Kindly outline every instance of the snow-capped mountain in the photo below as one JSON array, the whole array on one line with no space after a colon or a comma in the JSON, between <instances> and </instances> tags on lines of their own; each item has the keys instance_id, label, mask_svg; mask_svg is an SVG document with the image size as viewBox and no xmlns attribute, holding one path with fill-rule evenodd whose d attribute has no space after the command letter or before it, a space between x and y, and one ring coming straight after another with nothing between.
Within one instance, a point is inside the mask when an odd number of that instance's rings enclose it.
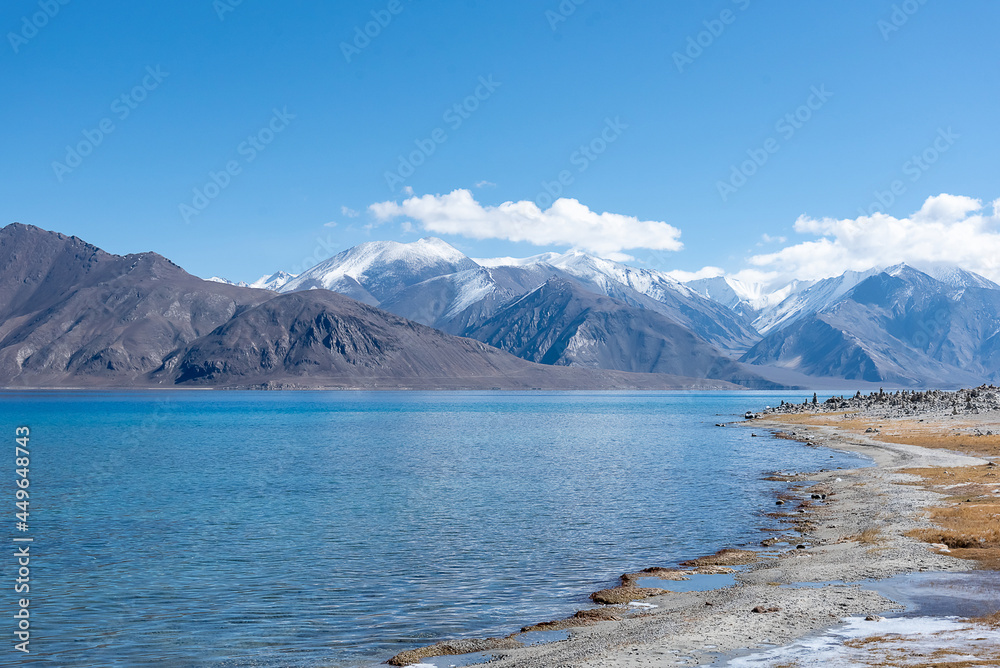
<instances>
[{"instance_id":1,"label":"snow-capped mountain","mask_svg":"<svg viewBox=\"0 0 1000 668\"><path fill-rule=\"evenodd\" d=\"M242 281L236 282L220 277L216 276L212 276L204 280L227 285L231 285L241 287L251 287L247 283Z\"/></svg>"},{"instance_id":2,"label":"snow-capped mountain","mask_svg":"<svg viewBox=\"0 0 1000 668\"><path fill-rule=\"evenodd\" d=\"M697 279L686 282L686 286L709 299L713 300L753 320L757 320L761 313L783 301L792 294L800 292L810 286L813 282L794 281L776 290L770 290L761 282L750 283L728 276L720 276L711 278Z\"/></svg>"},{"instance_id":3,"label":"snow-capped mountain","mask_svg":"<svg viewBox=\"0 0 1000 668\"><path fill-rule=\"evenodd\" d=\"M916 386L960 385L995 380L1000 373L1000 345L1000 292L987 281L984 287L948 284L906 265L897 265L881 271L857 272L818 283L810 311L802 310L769 333L740 359L746 363L774 365L808 374ZM960 282L981 281L963 275Z\"/></svg>"},{"instance_id":4,"label":"snow-capped mountain","mask_svg":"<svg viewBox=\"0 0 1000 668\"><path fill-rule=\"evenodd\" d=\"M742 366L684 326L652 310L634 308L616 299L588 291L578 282L560 278L552 278L520 298L514 300L465 334L528 360L546 364L611 369L644 373L663 373L725 380L753 387L768 388L774 386L756 375L752 369Z\"/></svg>"},{"instance_id":5,"label":"snow-capped mountain","mask_svg":"<svg viewBox=\"0 0 1000 668\"><path fill-rule=\"evenodd\" d=\"M862 272L848 271L838 276L818 281L800 290L792 290L787 297L760 310L753 323L758 332L765 335L774 329L789 325L803 317L821 310L836 302L851 289L864 280L881 272L881 268L875 268Z\"/></svg>"},{"instance_id":6,"label":"snow-capped mountain","mask_svg":"<svg viewBox=\"0 0 1000 668\"><path fill-rule=\"evenodd\" d=\"M545 254L503 265L500 260L489 262L496 269L531 269L547 278L556 277L574 280L591 292L615 298L635 308L653 310L688 328L707 341L729 352L743 352L759 338L748 318L702 295L663 272L635 267L578 251L570 251L562 254Z\"/></svg>"},{"instance_id":7,"label":"snow-capped mountain","mask_svg":"<svg viewBox=\"0 0 1000 668\"><path fill-rule=\"evenodd\" d=\"M622 370L689 371L679 359L655 360L654 349L682 356L680 351L707 350L698 341L746 364L787 369L807 375L915 385L968 382L1000 376L1000 285L959 268L932 267L926 273L904 265L850 272L818 281L793 281L778 288L722 276L681 283L666 273L627 265L580 252L544 253L525 258L470 258L440 239L429 238L410 243L370 242L348 249L295 277L279 272L250 284L284 293L313 289L328 289L448 333L478 339L532 360ZM913 344L932 320L934 348ZM528 324L542 322L548 323L543 339L529 340ZM566 299L541 299L539 295L562 295ZM544 284L561 288L538 292Z\"/></svg>"},{"instance_id":8,"label":"snow-capped mountain","mask_svg":"<svg viewBox=\"0 0 1000 668\"><path fill-rule=\"evenodd\" d=\"M685 285L700 294L752 319L754 327L763 336L776 329L790 325L805 316L821 311L840 300L847 292L866 279L884 271L892 276L908 266L902 264L891 267L876 267L863 271L847 271L840 275L816 281L793 281L777 289L768 289L761 283L749 283L727 276L687 281ZM937 266L918 270L944 284L956 288L971 287L1000 290L1000 285L978 274L955 267Z\"/></svg>"},{"instance_id":9,"label":"snow-capped mountain","mask_svg":"<svg viewBox=\"0 0 1000 668\"><path fill-rule=\"evenodd\" d=\"M689 288L665 273L634 267L576 251L561 253L544 253L525 258L472 259L438 238L428 238L406 244L388 241L364 243L344 251L295 277L279 272L250 284L284 293L317 288L328 289L451 333L461 333L488 318L506 303L529 292L553 277L573 280L592 292L619 299L636 308L653 310L671 318L724 350L743 353L759 338L748 318Z\"/></svg>"},{"instance_id":10,"label":"snow-capped mountain","mask_svg":"<svg viewBox=\"0 0 1000 668\"><path fill-rule=\"evenodd\" d=\"M276 291L282 286L297 276L283 271L279 271L273 274L263 276L252 283L248 283L244 281L235 282L221 277L214 276L204 279L213 282L241 287L248 287Z\"/></svg>"},{"instance_id":11,"label":"snow-capped mountain","mask_svg":"<svg viewBox=\"0 0 1000 668\"><path fill-rule=\"evenodd\" d=\"M399 290L431 278L478 267L476 263L442 240L435 238L426 238L409 244L387 241L367 242L344 251L322 262L280 286L279 292L289 292L314 288L321 288L338 292L372 305L377 305Z\"/></svg>"},{"instance_id":12,"label":"snow-capped mountain","mask_svg":"<svg viewBox=\"0 0 1000 668\"><path fill-rule=\"evenodd\" d=\"M288 282L298 276L284 271L279 271L273 274L264 276L249 284L249 287L277 291Z\"/></svg>"},{"instance_id":13,"label":"snow-capped mountain","mask_svg":"<svg viewBox=\"0 0 1000 668\"><path fill-rule=\"evenodd\" d=\"M429 238L410 243L368 242L342 252L293 278L280 273L265 277L252 284L285 293L313 289L328 289L454 335L473 336L480 325L510 303L553 279L569 281L590 293L611 297L624 303L625 309L654 311L689 331L692 335L731 354L742 354L760 338L749 319L688 288L665 273L638 268L575 251L563 253L545 253L526 258L471 259L440 239Z\"/></svg>"},{"instance_id":14,"label":"snow-capped mountain","mask_svg":"<svg viewBox=\"0 0 1000 668\"><path fill-rule=\"evenodd\" d=\"M976 287L980 288L1000 290L1000 285L978 274L957 267L943 266L924 268L924 272L941 282L950 286L958 288Z\"/></svg>"},{"instance_id":15,"label":"snow-capped mountain","mask_svg":"<svg viewBox=\"0 0 1000 668\"><path fill-rule=\"evenodd\" d=\"M489 258L474 258L474 261L481 266L486 267L515 266L529 266L550 263L563 255L555 252L547 252L524 258L505 257Z\"/></svg>"}]
</instances>

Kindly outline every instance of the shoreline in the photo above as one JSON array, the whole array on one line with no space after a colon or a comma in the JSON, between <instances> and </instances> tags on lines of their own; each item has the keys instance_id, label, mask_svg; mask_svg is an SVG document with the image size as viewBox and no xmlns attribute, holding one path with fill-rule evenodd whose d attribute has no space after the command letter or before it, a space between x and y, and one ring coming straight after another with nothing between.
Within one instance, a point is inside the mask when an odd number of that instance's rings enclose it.
<instances>
[{"instance_id":1,"label":"shoreline","mask_svg":"<svg viewBox=\"0 0 1000 668\"><path fill-rule=\"evenodd\" d=\"M597 614L578 627L572 618L525 628L558 628L568 630L568 639L528 647L478 646L479 662L491 657L490 666L528 668L555 666L604 667L701 665L782 645L829 630L849 618L870 618L871 633L879 633L880 614L901 607L864 583L916 572L952 573L976 570L976 565L908 534L935 529L925 509L943 507L946 496L904 469L985 467L989 460L955 452L881 440L879 430L867 434L824 421L841 414L800 413L795 417L781 415L727 424L728 428L751 426L813 446L860 454L873 460L868 467L777 476L773 479L794 483L788 494L780 494L772 516L787 526L778 535L762 540L762 557L733 574L736 584L724 588L680 593L651 591L635 597L644 608L607 605L600 608L614 621L602 621ZM688 567L722 565L710 556L687 562ZM924 422L916 415L895 419L897 427ZM656 576L642 572L623 576L623 587L636 586L635 576ZM800 539L786 545L778 536L793 531ZM450 655L460 665L470 657ZM975 416L975 423L989 424L985 417ZM1000 426L1000 413L989 417Z\"/></svg>"}]
</instances>

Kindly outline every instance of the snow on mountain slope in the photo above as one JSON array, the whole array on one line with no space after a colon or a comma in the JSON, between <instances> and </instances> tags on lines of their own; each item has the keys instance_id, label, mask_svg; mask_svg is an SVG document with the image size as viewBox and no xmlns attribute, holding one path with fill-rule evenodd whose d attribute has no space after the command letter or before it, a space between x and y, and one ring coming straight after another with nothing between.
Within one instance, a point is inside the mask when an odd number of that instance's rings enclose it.
<instances>
[{"instance_id":1,"label":"snow on mountain slope","mask_svg":"<svg viewBox=\"0 0 1000 668\"><path fill-rule=\"evenodd\" d=\"M774 306L765 309L754 322L754 326L761 334L766 334L778 328L789 325L807 315L818 312L835 303L849 291L864 280L881 272L880 267L861 272L848 271L838 276L821 280L798 292L794 292Z\"/></svg>"},{"instance_id":2,"label":"snow on mountain slope","mask_svg":"<svg viewBox=\"0 0 1000 668\"><path fill-rule=\"evenodd\" d=\"M692 280L684 283L691 289L703 296L719 303L738 312L755 311L749 300L738 290L739 284L733 279L723 276Z\"/></svg>"},{"instance_id":3,"label":"snow on mountain slope","mask_svg":"<svg viewBox=\"0 0 1000 668\"><path fill-rule=\"evenodd\" d=\"M1000 285L978 274L957 267L941 266L929 267L922 270L927 274L939 281L954 288L966 288L970 287L999 290Z\"/></svg>"},{"instance_id":4,"label":"snow on mountain slope","mask_svg":"<svg viewBox=\"0 0 1000 668\"><path fill-rule=\"evenodd\" d=\"M821 309L799 312L798 317L782 327L773 329L741 358L743 362L789 368L808 374L917 386L974 385L987 380L992 381L1000 371L989 341L1000 332L1000 290L990 289L955 288L907 265L896 265L867 277L842 293L840 297L826 299ZM841 290L854 276L848 276L846 280L818 284L826 297Z\"/></svg>"},{"instance_id":5,"label":"snow on mountain slope","mask_svg":"<svg viewBox=\"0 0 1000 668\"><path fill-rule=\"evenodd\" d=\"M437 238L427 238L407 244L390 241L367 242L346 250L306 271L281 286L280 292L288 292L316 288L333 290L375 304L406 287L434 277L478 267L475 262L447 243Z\"/></svg>"},{"instance_id":6,"label":"snow on mountain slope","mask_svg":"<svg viewBox=\"0 0 1000 668\"><path fill-rule=\"evenodd\" d=\"M554 269L545 265L529 265L524 267L514 266L482 267L434 277L402 289L383 301L379 307L404 317L455 334L462 332L470 325L489 317L509 301L532 290L552 276Z\"/></svg>"},{"instance_id":7,"label":"snow on mountain slope","mask_svg":"<svg viewBox=\"0 0 1000 668\"><path fill-rule=\"evenodd\" d=\"M242 281L236 282L223 278L217 276L213 276L206 279L204 279L208 281L227 285L231 285L241 287L250 287L247 283Z\"/></svg>"},{"instance_id":8,"label":"snow on mountain slope","mask_svg":"<svg viewBox=\"0 0 1000 668\"><path fill-rule=\"evenodd\" d=\"M766 334L778 328L790 325L806 315L822 311L838 301L851 289L866 279L883 271L896 277L901 272L914 269L903 263L889 268L874 267L866 271L848 271L838 276L816 281L793 281L778 289L769 291L762 284L743 282L728 276L692 280L684 284L701 295L753 319L755 328L762 334ZM957 290L972 287L986 289L1000 289L999 285L982 276L956 267L940 266L926 269L916 269Z\"/></svg>"},{"instance_id":9,"label":"snow on mountain slope","mask_svg":"<svg viewBox=\"0 0 1000 668\"><path fill-rule=\"evenodd\" d=\"M489 258L473 258L474 261L481 266L490 268L507 266L520 267L540 264L545 263L550 263L562 255L555 252L548 252L524 258L505 257Z\"/></svg>"},{"instance_id":10,"label":"snow on mountain slope","mask_svg":"<svg viewBox=\"0 0 1000 668\"><path fill-rule=\"evenodd\" d=\"M544 280L554 275L575 280L591 291L621 300L633 307L652 310L667 316L698 334L706 340L728 351L744 351L759 338L749 319L700 294L663 272L635 267L597 257L578 251L571 251L555 256L543 256L544 262L532 264L520 260L516 266L549 273Z\"/></svg>"},{"instance_id":11,"label":"snow on mountain slope","mask_svg":"<svg viewBox=\"0 0 1000 668\"><path fill-rule=\"evenodd\" d=\"M249 287L279 291L282 286L297 276L284 271L279 271L273 274L263 276L250 284Z\"/></svg>"},{"instance_id":12,"label":"snow on mountain slope","mask_svg":"<svg viewBox=\"0 0 1000 668\"><path fill-rule=\"evenodd\" d=\"M813 282L794 281L776 290L769 291L764 284L747 282L728 276L719 276L710 278L698 279L686 282L685 285L701 295L752 319L758 318L762 312L776 305L794 293L800 292L810 286Z\"/></svg>"},{"instance_id":13,"label":"snow on mountain slope","mask_svg":"<svg viewBox=\"0 0 1000 668\"><path fill-rule=\"evenodd\" d=\"M581 251L572 250L562 254L546 253L522 259L508 258L481 259L476 261L483 266L496 267L506 266L521 267L544 266L553 267L597 289L602 293L607 294L613 282L659 301L668 293L685 297L698 296L695 292L667 274L657 271L639 268L594 256Z\"/></svg>"},{"instance_id":14,"label":"snow on mountain slope","mask_svg":"<svg viewBox=\"0 0 1000 668\"><path fill-rule=\"evenodd\" d=\"M658 300L668 291L685 296L690 296L695 293L675 279L661 272L639 268L594 256L578 251L571 251L549 260L547 264L554 266L579 279L606 289L609 279Z\"/></svg>"}]
</instances>

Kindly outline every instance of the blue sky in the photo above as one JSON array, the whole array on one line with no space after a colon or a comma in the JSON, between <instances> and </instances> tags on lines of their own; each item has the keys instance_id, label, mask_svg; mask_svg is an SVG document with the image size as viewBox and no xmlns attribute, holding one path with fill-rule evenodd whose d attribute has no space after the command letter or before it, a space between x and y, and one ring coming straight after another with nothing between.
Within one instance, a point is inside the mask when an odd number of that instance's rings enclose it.
<instances>
[{"instance_id":1,"label":"blue sky","mask_svg":"<svg viewBox=\"0 0 1000 668\"><path fill-rule=\"evenodd\" d=\"M576 218L543 216L528 235L508 234L503 220L494 239L477 239L484 227L440 226L418 216L441 216L445 196L465 188L492 224L495 205L533 201L547 209L544 184L592 212L662 224L644 237L626 223L590 244L591 249L658 268L695 271L709 264L733 273L750 266L747 259L839 232L795 220L855 219L882 199L886 214L904 220L941 192L981 201L986 211L999 196L997 169L1000 46L995 38L1000 8L996 2L882 1L819 3L724 0L695 3L614 0L427 3L408 0L338 3L232 0L162 3L8 0L0 12L3 152L0 161L0 221L29 223L81 237L115 253L157 250L193 273L249 280L276 269L295 269L365 240L414 240L433 231L471 256L524 255L570 247ZM418 165L401 180L386 177L416 150ZM755 156L761 162L743 182L732 170ZM370 205L396 202L393 216L374 217ZM406 207L405 187L434 210ZM581 240L609 219L584 220ZM910 158L925 152L935 160L915 167ZM996 221L988 215L976 223L982 233ZM548 224L564 226L547 235L534 233ZM67 155L83 141L85 156ZM972 204L948 208L967 216Z\"/></svg>"}]
</instances>

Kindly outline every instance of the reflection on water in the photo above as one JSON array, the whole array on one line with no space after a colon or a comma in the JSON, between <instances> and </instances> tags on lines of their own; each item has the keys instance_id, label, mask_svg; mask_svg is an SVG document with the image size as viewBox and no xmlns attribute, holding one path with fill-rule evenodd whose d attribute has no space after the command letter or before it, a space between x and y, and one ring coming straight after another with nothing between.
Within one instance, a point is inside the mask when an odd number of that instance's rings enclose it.
<instances>
[{"instance_id":1,"label":"reflection on water","mask_svg":"<svg viewBox=\"0 0 1000 668\"><path fill-rule=\"evenodd\" d=\"M906 617L927 616L944 617L948 616L975 617L986 615L1000 610L1000 572L990 571L973 571L952 573L912 573L877 581L867 581L862 584L865 588L871 589L905 606L906 610L885 615Z\"/></svg>"},{"instance_id":2,"label":"reflection on water","mask_svg":"<svg viewBox=\"0 0 1000 668\"><path fill-rule=\"evenodd\" d=\"M749 409L803 397L769 393L271 393L184 392L176 393L0 393L0 426L9 434L20 423L32 426L32 514L38 557L32 561L32 653L22 664L62 666L370 666L400 651L454 637L505 635L529 624L567 616L588 604L587 594L616 582L620 574L714 552L724 546L760 542L758 527L783 484L760 480L762 471L857 466L862 460L780 439L751 438L748 430L713 426ZM11 582L11 559L0 565Z\"/></svg>"}]
</instances>

